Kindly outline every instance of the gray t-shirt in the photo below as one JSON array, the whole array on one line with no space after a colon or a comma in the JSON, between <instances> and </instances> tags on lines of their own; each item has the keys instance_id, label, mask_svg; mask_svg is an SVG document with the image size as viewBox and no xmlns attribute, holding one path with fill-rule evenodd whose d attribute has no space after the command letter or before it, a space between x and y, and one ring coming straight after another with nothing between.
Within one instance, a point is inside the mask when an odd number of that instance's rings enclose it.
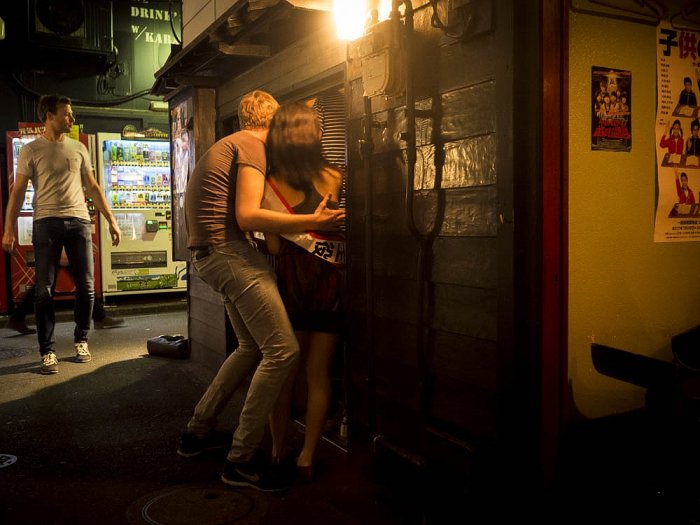
<instances>
[{"instance_id":1,"label":"gray t-shirt","mask_svg":"<svg viewBox=\"0 0 700 525\"><path fill-rule=\"evenodd\" d=\"M63 140L55 142L49 140L42 136L24 146L20 151L16 172L31 179L35 194L32 202L34 221L50 217L75 217L90 220L84 192L84 177L93 169L90 160L87 148L80 142L64 135Z\"/></svg>"},{"instance_id":2,"label":"gray t-shirt","mask_svg":"<svg viewBox=\"0 0 700 525\"><path fill-rule=\"evenodd\" d=\"M188 247L216 246L228 242L245 238L237 222L235 214L235 194L238 169L240 165L249 165L264 174L267 166L264 142L256 136L245 131L239 131L223 138L214 144L198 161L190 177L185 196L186 223L188 235Z\"/></svg>"}]
</instances>

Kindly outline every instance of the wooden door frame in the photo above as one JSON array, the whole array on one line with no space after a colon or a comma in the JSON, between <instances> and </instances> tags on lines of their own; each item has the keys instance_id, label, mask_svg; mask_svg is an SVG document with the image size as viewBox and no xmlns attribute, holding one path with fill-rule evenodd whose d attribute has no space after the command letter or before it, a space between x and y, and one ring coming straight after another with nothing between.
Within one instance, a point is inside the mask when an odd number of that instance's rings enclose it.
<instances>
[{"instance_id":1,"label":"wooden door frame","mask_svg":"<svg viewBox=\"0 0 700 525\"><path fill-rule=\"evenodd\" d=\"M553 479L559 454L560 442L566 420L566 392L568 381L567 323L568 315L568 198L567 175L568 153L568 11L567 4L558 0L541 0L540 11L542 80L541 95L542 249L541 281L542 285L541 332L541 361L542 465L545 482Z\"/></svg>"}]
</instances>

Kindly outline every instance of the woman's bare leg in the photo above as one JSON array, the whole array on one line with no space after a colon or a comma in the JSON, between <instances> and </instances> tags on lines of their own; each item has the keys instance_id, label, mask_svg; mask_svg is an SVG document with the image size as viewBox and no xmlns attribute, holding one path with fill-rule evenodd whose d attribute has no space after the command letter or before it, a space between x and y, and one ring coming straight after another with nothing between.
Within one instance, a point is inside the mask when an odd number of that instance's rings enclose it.
<instances>
[{"instance_id":1,"label":"woman's bare leg","mask_svg":"<svg viewBox=\"0 0 700 525\"><path fill-rule=\"evenodd\" d=\"M330 371L334 353L338 340L338 334L319 332L311 332L309 336L306 351L306 372L308 388L306 418L306 425L303 449L297 461L297 466L312 466L316 448L324 429L331 396L331 382ZM305 349L302 345L302 354Z\"/></svg>"}]
</instances>

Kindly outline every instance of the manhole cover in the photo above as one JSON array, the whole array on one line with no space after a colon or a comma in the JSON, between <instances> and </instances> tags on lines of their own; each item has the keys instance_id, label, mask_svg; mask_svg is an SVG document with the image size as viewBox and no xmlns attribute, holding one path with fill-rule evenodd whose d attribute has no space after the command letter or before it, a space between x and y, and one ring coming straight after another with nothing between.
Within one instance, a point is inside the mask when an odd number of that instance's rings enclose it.
<instances>
[{"instance_id":1,"label":"manhole cover","mask_svg":"<svg viewBox=\"0 0 700 525\"><path fill-rule=\"evenodd\" d=\"M1 468L7 467L13 464L17 461L17 457L13 455L7 454L0 454L0 468Z\"/></svg>"},{"instance_id":2,"label":"manhole cover","mask_svg":"<svg viewBox=\"0 0 700 525\"><path fill-rule=\"evenodd\" d=\"M127 512L127 518L130 525L224 525L233 523L250 513L253 508L253 500L247 495L225 487L197 485L184 485L166 489L144 496L131 505Z\"/></svg>"},{"instance_id":3,"label":"manhole cover","mask_svg":"<svg viewBox=\"0 0 700 525\"><path fill-rule=\"evenodd\" d=\"M19 349L0 349L0 360L5 360L24 356L30 353L30 349L21 348Z\"/></svg>"}]
</instances>

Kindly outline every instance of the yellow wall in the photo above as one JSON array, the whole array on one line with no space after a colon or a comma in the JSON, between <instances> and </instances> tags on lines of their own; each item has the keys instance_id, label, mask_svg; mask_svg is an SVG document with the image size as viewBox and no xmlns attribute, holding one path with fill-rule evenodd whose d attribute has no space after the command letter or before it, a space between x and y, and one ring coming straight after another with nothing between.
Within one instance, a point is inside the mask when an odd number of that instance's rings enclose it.
<instances>
[{"instance_id":1,"label":"yellow wall","mask_svg":"<svg viewBox=\"0 0 700 525\"><path fill-rule=\"evenodd\" d=\"M644 403L644 389L602 375L593 369L589 344L596 342L656 358L671 360L670 337L700 323L700 242L654 243L655 179L656 27L571 12L570 19L569 118L569 372L576 407L585 417L597 417L641 407ZM591 66L631 70L632 149L630 153L597 152L590 149L591 111Z\"/></svg>"}]
</instances>

